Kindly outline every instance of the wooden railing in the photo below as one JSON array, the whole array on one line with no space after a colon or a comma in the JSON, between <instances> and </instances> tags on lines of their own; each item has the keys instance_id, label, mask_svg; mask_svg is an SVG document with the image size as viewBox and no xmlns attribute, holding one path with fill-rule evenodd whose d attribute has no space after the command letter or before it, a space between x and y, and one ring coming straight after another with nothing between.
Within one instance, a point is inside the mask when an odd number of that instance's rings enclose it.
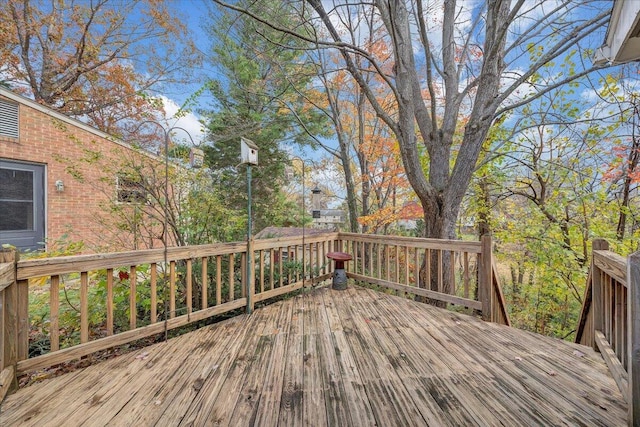
<instances>
[{"instance_id":1,"label":"wooden railing","mask_svg":"<svg viewBox=\"0 0 640 427\"><path fill-rule=\"evenodd\" d=\"M19 305L19 301L24 301L28 303L24 288L19 289L16 279L16 263L18 259L16 252L0 251L0 403L9 390L17 387L15 366L18 360L17 344L19 340L18 334L21 329L19 322L19 313L24 307Z\"/></svg>"},{"instance_id":2,"label":"wooden railing","mask_svg":"<svg viewBox=\"0 0 640 427\"><path fill-rule=\"evenodd\" d=\"M491 238L485 235L481 242L416 238L405 237L340 233L345 252L351 253L354 259L347 264L347 277L446 304L452 304L476 310L481 313L485 320L510 325L509 318L503 294L496 274L492 257ZM422 270L424 277L419 277Z\"/></svg>"},{"instance_id":3,"label":"wooden railing","mask_svg":"<svg viewBox=\"0 0 640 427\"><path fill-rule=\"evenodd\" d=\"M629 406L629 421L632 426L634 421L640 424L640 252L625 258L608 250L610 245L604 240L598 239L593 242L592 259L582 308L577 329L575 342L590 346L601 353L612 375Z\"/></svg>"},{"instance_id":4,"label":"wooden railing","mask_svg":"<svg viewBox=\"0 0 640 427\"><path fill-rule=\"evenodd\" d=\"M38 259L15 260L13 251L0 258L0 301L3 345L0 384L3 388L15 386L15 375L73 360L98 351L162 333L212 317L243 309L250 313L256 303L326 280L332 276L334 264L326 258L326 252L345 251L353 254L354 259L348 266L348 274L351 278L449 304L462 305L483 314L484 319L507 324L509 320L492 262L490 237L478 242L468 242L337 233L185 247ZM422 260L426 263L426 283L436 283L436 290L418 286ZM450 292L444 288L453 283Z\"/></svg>"},{"instance_id":5,"label":"wooden railing","mask_svg":"<svg viewBox=\"0 0 640 427\"><path fill-rule=\"evenodd\" d=\"M17 331L16 336L6 336L4 342L15 343L17 374L75 359L91 353L167 331L218 315L244 308L250 311L255 303L299 289L306 283L318 282L331 276L333 266L325 261L324 252L337 247L338 233L330 233L306 238L299 237L195 246L113 253L24 260L11 267L17 278L15 288L50 294L45 314L31 313L32 317L41 315L41 323L46 326L46 340L38 349L41 354L29 354L29 330L28 295L20 295L17 313L12 313L7 320ZM61 328L62 315L79 317L79 329L73 330ZM10 358L3 366L11 365Z\"/></svg>"}]
</instances>

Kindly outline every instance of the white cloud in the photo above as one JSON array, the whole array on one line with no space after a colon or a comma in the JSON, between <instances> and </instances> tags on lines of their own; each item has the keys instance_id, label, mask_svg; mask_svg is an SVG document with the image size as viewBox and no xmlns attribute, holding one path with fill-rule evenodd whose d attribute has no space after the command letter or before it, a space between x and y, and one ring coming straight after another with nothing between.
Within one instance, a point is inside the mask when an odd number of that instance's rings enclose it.
<instances>
[{"instance_id":1,"label":"white cloud","mask_svg":"<svg viewBox=\"0 0 640 427\"><path fill-rule=\"evenodd\" d=\"M195 144L198 145L204 140L205 135L203 125L201 124L198 116L191 112L184 114L179 114L179 118L175 116L180 112L180 105L173 100L164 96L160 96L163 103L165 114L164 120L170 128L179 127L187 131L192 138ZM181 138L185 140L185 142L190 142L188 136L184 135L184 132L178 130L175 132L176 138Z\"/></svg>"}]
</instances>

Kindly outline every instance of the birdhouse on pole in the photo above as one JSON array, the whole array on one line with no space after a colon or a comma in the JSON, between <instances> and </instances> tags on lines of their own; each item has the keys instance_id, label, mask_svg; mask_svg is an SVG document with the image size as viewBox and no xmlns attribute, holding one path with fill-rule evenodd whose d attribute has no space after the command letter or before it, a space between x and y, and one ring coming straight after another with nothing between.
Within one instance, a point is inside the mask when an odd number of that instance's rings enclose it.
<instances>
[{"instance_id":1,"label":"birdhouse on pole","mask_svg":"<svg viewBox=\"0 0 640 427\"><path fill-rule=\"evenodd\" d=\"M256 144L252 141L248 139L241 137L241 164L258 165L258 148Z\"/></svg>"}]
</instances>

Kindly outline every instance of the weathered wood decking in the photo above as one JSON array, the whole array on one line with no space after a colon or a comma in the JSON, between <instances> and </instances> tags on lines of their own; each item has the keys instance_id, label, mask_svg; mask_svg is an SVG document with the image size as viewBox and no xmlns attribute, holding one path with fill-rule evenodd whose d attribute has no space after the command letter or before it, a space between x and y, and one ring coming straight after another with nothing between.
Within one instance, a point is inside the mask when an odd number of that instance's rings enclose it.
<instances>
[{"instance_id":1,"label":"weathered wood decking","mask_svg":"<svg viewBox=\"0 0 640 427\"><path fill-rule=\"evenodd\" d=\"M341 292L322 288L257 310L251 315L234 318L151 347L31 386L9 396L1 407L0 425L81 425L86 426L119 425L257 425L347 425L351 426L450 425L574 425L605 426L626 425L626 406L600 355L588 348L506 327L358 287Z\"/></svg>"}]
</instances>

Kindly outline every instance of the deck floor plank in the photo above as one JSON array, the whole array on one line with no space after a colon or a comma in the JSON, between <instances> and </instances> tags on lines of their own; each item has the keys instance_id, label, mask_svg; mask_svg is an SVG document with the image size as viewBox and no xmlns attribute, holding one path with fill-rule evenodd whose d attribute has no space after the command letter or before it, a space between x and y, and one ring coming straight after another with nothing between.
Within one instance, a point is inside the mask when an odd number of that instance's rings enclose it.
<instances>
[{"instance_id":1,"label":"deck floor plank","mask_svg":"<svg viewBox=\"0 0 640 427\"><path fill-rule=\"evenodd\" d=\"M376 295L365 289L363 289L354 294L362 296L354 299L354 312L363 309L365 305L374 305L376 314L367 324L376 336L386 336L386 350L396 374L401 378L410 395L414 398L414 402L429 425L473 425L476 419L481 419L490 424L496 423L495 414L501 412L502 408L498 405L494 405L490 411L479 405L474 392L475 387L467 381L467 377L461 377L452 372L450 377L446 377L431 368L431 360L424 358L424 352L414 346L411 340L406 338L406 333L411 329L400 329L394 325L394 319L386 316L385 307L376 300ZM361 298L366 292L370 293L365 298Z\"/></svg>"},{"instance_id":2,"label":"deck floor plank","mask_svg":"<svg viewBox=\"0 0 640 427\"><path fill-rule=\"evenodd\" d=\"M365 380L365 385L371 401L378 425L407 425L424 424L425 421L400 379L395 373L384 349L375 339L365 322L370 321L371 313L367 312L359 313L352 309L354 298L345 299L339 296L334 298L334 302L339 309L346 338L355 354L355 361ZM354 291L351 295L355 297L356 293Z\"/></svg>"},{"instance_id":3,"label":"deck floor plank","mask_svg":"<svg viewBox=\"0 0 640 427\"><path fill-rule=\"evenodd\" d=\"M303 408L302 404L303 392L303 379L304 371L302 366L304 350L304 320L305 300L302 295L297 295L293 301L293 307L291 315L288 346L285 357L281 362L284 366L283 385L279 413L278 425L289 426L299 426L303 424Z\"/></svg>"},{"instance_id":4,"label":"deck floor plank","mask_svg":"<svg viewBox=\"0 0 640 427\"><path fill-rule=\"evenodd\" d=\"M135 374L113 385L119 390L98 405L97 410L91 414L91 417L79 425L88 426L105 426L115 417L120 418L127 415L128 408L139 406L144 407L148 403L144 397L149 384L153 385L157 382L171 381L173 377L180 376L182 363L188 356L190 348L179 346L175 339L162 343L156 344L148 350L135 352L140 356L147 352L151 354L156 353L165 355L155 360L147 360L141 359L146 369L139 370ZM192 339L195 343L199 342L199 338L203 333L198 333Z\"/></svg>"},{"instance_id":5,"label":"deck floor plank","mask_svg":"<svg viewBox=\"0 0 640 427\"><path fill-rule=\"evenodd\" d=\"M175 373L168 378L161 376L154 377L146 383L144 389L136 395L136 399L130 401L109 423L113 425L152 425L161 419L168 424L177 425L183 418L190 404L195 400L195 396L201 391L205 381L215 372L223 354L222 349L227 348L233 340L233 334L241 324L243 320L239 319L234 322L228 322L216 328L203 328L195 333L190 342L189 350L185 353L180 352L177 348L171 349L184 357L183 362L175 369Z\"/></svg>"},{"instance_id":6,"label":"deck floor plank","mask_svg":"<svg viewBox=\"0 0 640 427\"><path fill-rule=\"evenodd\" d=\"M211 401L212 406L201 409L197 415L193 425L229 425L235 407L240 396L240 392L248 374L251 370L256 349L260 349L259 345L262 339L264 343L263 335L267 326L269 317L275 314L273 310L257 310L251 317L246 327L245 339L238 337L240 348L233 359L221 388L215 400Z\"/></svg>"},{"instance_id":7,"label":"deck floor plank","mask_svg":"<svg viewBox=\"0 0 640 427\"><path fill-rule=\"evenodd\" d=\"M208 421L211 425L215 420L207 418L213 408L232 367L235 363L244 342L246 336L254 325L255 317L240 316L241 321L236 328L230 328L229 334L231 339L230 343L227 347L221 346L216 346L215 349L219 356L217 364L211 367L214 368L202 386L199 393L189 405L179 426L192 426L205 425ZM231 321L236 319L230 319L225 322Z\"/></svg>"},{"instance_id":8,"label":"deck floor plank","mask_svg":"<svg viewBox=\"0 0 640 427\"><path fill-rule=\"evenodd\" d=\"M281 361L272 357L276 346L276 338L282 331L282 326L285 324L284 319L289 313L284 303L281 310L271 310L271 316L264 316L264 322L259 326L262 330L260 337L247 372L246 378L243 384L229 423L232 425L256 425L257 413L260 403L264 399L268 399L270 390L264 387L270 370L264 369L271 363L282 363Z\"/></svg>"},{"instance_id":9,"label":"deck floor plank","mask_svg":"<svg viewBox=\"0 0 640 427\"><path fill-rule=\"evenodd\" d=\"M303 324L304 328L303 343L303 350L304 350L302 363L303 367L303 420L305 425L327 425L327 416L325 400L325 385L322 373L323 367L322 353L319 350L319 332L317 314L319 310L316 299L304 294L305 308L303 315Z\"/></svg>"},{"instance_id":10,"label":"deck floor plank","mask_svg":"<svg viewBox=\"0 0 640 427\"><path fill-rule=\"evenodd\" d=\"M328 289L303 290L300 294L256 310L252 315L241 315L153 346L24 388L7 397L0 408L0 426L113 425L157 426L246 425L275 426L470 425L578 425L611 426L626 425L627 408L601 356L592 349L519 330L484 322L477 318L351 285L345 292Z\"/></svg>"},{"instance_id":11,"label":"deck floor plank","mask_svg":"<svg viewBox=\"0 0 640 427\"><path fill-rule=\"evenodd\" d=\"M458 407L452 408L452 400L465 407L463 413L468 413L475 419L481 419L488 424L497 424L516 425L522 423L522 418L518 419L513 413L515 409L510 389L505 389L484 367L482 362L477 359L478 355L475 348L465 346L465 341L457 342L435 333L441 330L460 327L454 322L448 326L440 319L437 329L430 326L431 335L420 331L420 324L424 325L431 319L423 318L420 314L407 311L415 321L415 331L410 328L394 331L399 346L408 351L407 355L420 354L430 354L430 362L423 364L414 363L413 369L424 372L429 381L427 388L439 402L447 407L445 413L451 417L462 410ZM381 310L389 309L389 314L393 313L393 306L388 306L383 299L379 305ZM460 425L461 420L454 418L448 421L453 425ZM445 361L445 368L435 363L440 361ZM384 314L381 318L385 323L390 321ZM530 420L533 425L542 420ZM472 420L466 420L464 424L472 423ZM486 390L492 390L492 394L487 394ZM431 351L424 352L425 347ZM404 319L402 314L400 320Z\"/></svg>"},{"instance_id":12,"label":"deck floor plank","mask_svg":"<svg viewBox=\"0 0 640 427\"><path fill-rule=\"evenodd\" d=\"M375 425L375 419L371 405L366 393L364 382L355 362L353 353L347 343L342 328L332 329L331 324L340 318L329 292L321 291L322 298L318 298L319 307L317 314L318 327L322 333L318 334L318 347L324 367L322 373L325 386L325 404L328 421L328 425Z\"/></svg>"},{"instance_id":13,"label":"deck floor plank","mask_svg":"<svg viewBox=\"0 0 640 427\"><path fill-rule=\"evenodd\" d=\"M283 314L279 320L281 322L278 326L279 331L274 338L274 346L271 355L271 360L267 362L265 369L265 376L262 393L257 412L254 425L268 427L274 427L278 425L278 421L282 396L284 374L287 349L289 345L289 341L292 312L294 305L292 299L288 299L282 302L283 308L279 311Z\"/></svg>"}]
</instances>

